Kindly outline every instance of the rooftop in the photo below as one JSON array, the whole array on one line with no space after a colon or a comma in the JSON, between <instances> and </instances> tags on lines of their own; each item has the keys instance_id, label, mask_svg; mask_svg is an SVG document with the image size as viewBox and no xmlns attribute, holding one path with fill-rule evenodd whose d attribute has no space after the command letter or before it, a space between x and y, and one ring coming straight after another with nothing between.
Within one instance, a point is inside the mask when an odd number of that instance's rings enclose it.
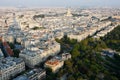
<instances>
[{"instance_id":1,"label":"rooftop","mask_svg":"<svg viewBox=\"0 0 120 80\"><path fill-rule=\"evenodd\" d=\"M59 61L57 60L52 59L52 60L47 61L46 64L50 65L55 66L59 64Z\"/></svg>"},{"instance_id":2,"label":"rooftop","mask_svg":"<svg viewBox=\"0 0 120 80\"><path fill-rule=\"evenodd\" d=\"M20 63L24 61L20 58L7 57L5 58L0 60L0 70L6 69L10 67Z\"/></svg>"}]
</instances>

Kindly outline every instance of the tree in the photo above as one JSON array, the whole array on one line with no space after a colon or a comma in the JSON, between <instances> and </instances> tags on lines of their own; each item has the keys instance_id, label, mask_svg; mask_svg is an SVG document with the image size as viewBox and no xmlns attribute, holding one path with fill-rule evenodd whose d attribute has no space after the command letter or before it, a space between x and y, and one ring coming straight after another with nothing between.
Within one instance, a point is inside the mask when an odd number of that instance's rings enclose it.
<instances>
[{"instance_id":1,"label":"tree","mask_svg":"<svg viewBox=\"0 0 120 80\"><path fill-rule=\"evenodd\" d=\"M72 58L74 59L78 57L79 55L80 57L80 53L75 47L71 52Z\"/></svg>"},{"instance_id":2,"label":"tree","mask_svg":"<svg viewBox=\"0 0 120 80\"><path fill-rule=\"evenodd\" d=\"M77 80L84 80L82 77L78 77Z\"/></svg>"},{"instance_id":3,"label":"tree","mask_svg":"<svg viewBox=\"0 0 120 80\"><path fill-rule=\"evenodd\" d=\"M69 73L73 73L73 63L70 61L69 60L65 61L66 72L67 71Z\"/></svg>"},{"instance_id":4,"label":"tree","mask_svg":"<svg viewBox=\"0 0 120 80\"><path fill-rule=\"evenodd\" d=\"M56 80L56 77L54 76L56 76L53 72L52 74L52 69L48 68L46 68L46 73L47 75L46 80Z\"/></svg>"},{"instance_id":5,"label":"tree","mask_svg":"<svg viewBox=\"0 0 120 80\"><path fill-rule=\"evenodd\" d=\"M46 70L46 74L48 75L52 73L52 69L48 68L44 69Z\"/></svg>"},{"instance_id":6,"label":"tree","mask_svg":"<svg viewBox=\"0 0 120 80\"><path fill-rule=\"evenodd\" d=\"M11 49L14 49L15 47L13 43L8 43Z\"/></svg>"},{"instance_id":7,"label":"tree","mask_svg":"<svg viewBox=\"0 0 120 80\"><path fill-rule=\"evenodd\" d=\"M75 78L71 75L66 79L69 80L75 80Z\"/></svg>"},{"instance_id":8,"label":"tree","mask_svg":"<svg viewBox=\"0 0 120 80\"><path fill-rule=\"evenodd\" d=\"M14 57L19 57L20 50L16 49L13 50L14 54Z\"/></svg>"},{"instance_id":9,"label":"tree","mask_svg":"<svg viewBox=\"0 0 120 80\"><path fill-rule=\"evenodd\" d=\"M59 77L59 78L63 76L65 74L63 69L60 69L58 75L57 73L57 77Z\"/></svg>"}]
</instances>

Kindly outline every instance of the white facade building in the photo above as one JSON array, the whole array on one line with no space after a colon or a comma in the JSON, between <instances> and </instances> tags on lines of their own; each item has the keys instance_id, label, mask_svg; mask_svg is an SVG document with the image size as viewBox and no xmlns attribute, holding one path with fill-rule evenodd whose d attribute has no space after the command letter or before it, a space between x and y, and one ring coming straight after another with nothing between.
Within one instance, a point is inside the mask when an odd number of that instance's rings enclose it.
<instances>
[{"instance_id":1,"label":"white facade building","mask_svg":"<svg viewBox=\"0 0 120 80\"><path fill-rule=\"evenodd\" d=\"M59 53L60 51L60 44L59 43L55 43L51 45L47 45L49 46L45 49L40 49L37 47L33 45L31 45L27 48L21 51L20 55L19 55L22 59L23 57L24 62L25 60L26 65L32 68L33 67L41 62L45 61L49 56L53 56Z\"/></svg>"}]
</instances>

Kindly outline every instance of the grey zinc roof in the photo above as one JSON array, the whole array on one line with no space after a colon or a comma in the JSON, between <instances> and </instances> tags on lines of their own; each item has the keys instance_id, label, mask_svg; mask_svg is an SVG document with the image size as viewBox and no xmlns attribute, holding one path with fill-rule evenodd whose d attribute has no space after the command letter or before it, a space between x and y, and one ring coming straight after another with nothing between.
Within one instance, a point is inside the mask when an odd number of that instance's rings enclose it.
<instances>
[{"instance_id":1,"label":"grey zinc roof","mask_svg":"<svg viewBox=\"0 0 120 80\"><path fill-rule=\"evenodd\" d=\"M23 75L21 76L19 76L16 78L12 80L31 80L27 78L29 77L27 77Z\"/></svg>"}]
</instances>

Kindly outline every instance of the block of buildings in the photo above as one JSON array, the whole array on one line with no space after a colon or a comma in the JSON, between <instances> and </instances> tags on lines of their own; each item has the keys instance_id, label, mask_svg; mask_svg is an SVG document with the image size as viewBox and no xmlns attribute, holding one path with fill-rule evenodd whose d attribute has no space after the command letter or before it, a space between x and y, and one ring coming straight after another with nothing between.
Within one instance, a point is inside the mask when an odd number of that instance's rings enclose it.
<instances>
[{"instance_id":1,"label":"block of buildings","mask_svg":"<svg viewBox=\"0 0 120 80\"><path fill-rule=\"evenodd\" d=\"M0 60L0 80L11 80L9 79L15 76L25 70L25 64L23 60L24 59L19 58L7 57L5 58Z\"/></svg>"},{"instance_id":2,"label":"block of buildings","mask_svg":"<svg viewBox=\"0 0 120 80\"><path fill-rule=\"evenodd\" d=\"M19 76L13 79L14 80L42 80L46 78L46 71L42 69L38 68L40 69L34 69L25 73L25 74Z\"/></svg>"},{"instance_id":3,"label":"block of buildings","mask_svg":"<svg viewBox=\"0 0 120 80\"><path fill-rule=\"evenodd\" d=\"M28 47L21 51L20 55L19 55L22 59L23 57L23 59L28 67L32 68L36 65L37 65L42 62L46 60L49 56L53 56L58 54L60 51L60 44L59 43L55 43L51 45L46 46L49 47L44 49L39 49L37 46L33 45L28 46Z\"/></svg>"}]
</instances>

